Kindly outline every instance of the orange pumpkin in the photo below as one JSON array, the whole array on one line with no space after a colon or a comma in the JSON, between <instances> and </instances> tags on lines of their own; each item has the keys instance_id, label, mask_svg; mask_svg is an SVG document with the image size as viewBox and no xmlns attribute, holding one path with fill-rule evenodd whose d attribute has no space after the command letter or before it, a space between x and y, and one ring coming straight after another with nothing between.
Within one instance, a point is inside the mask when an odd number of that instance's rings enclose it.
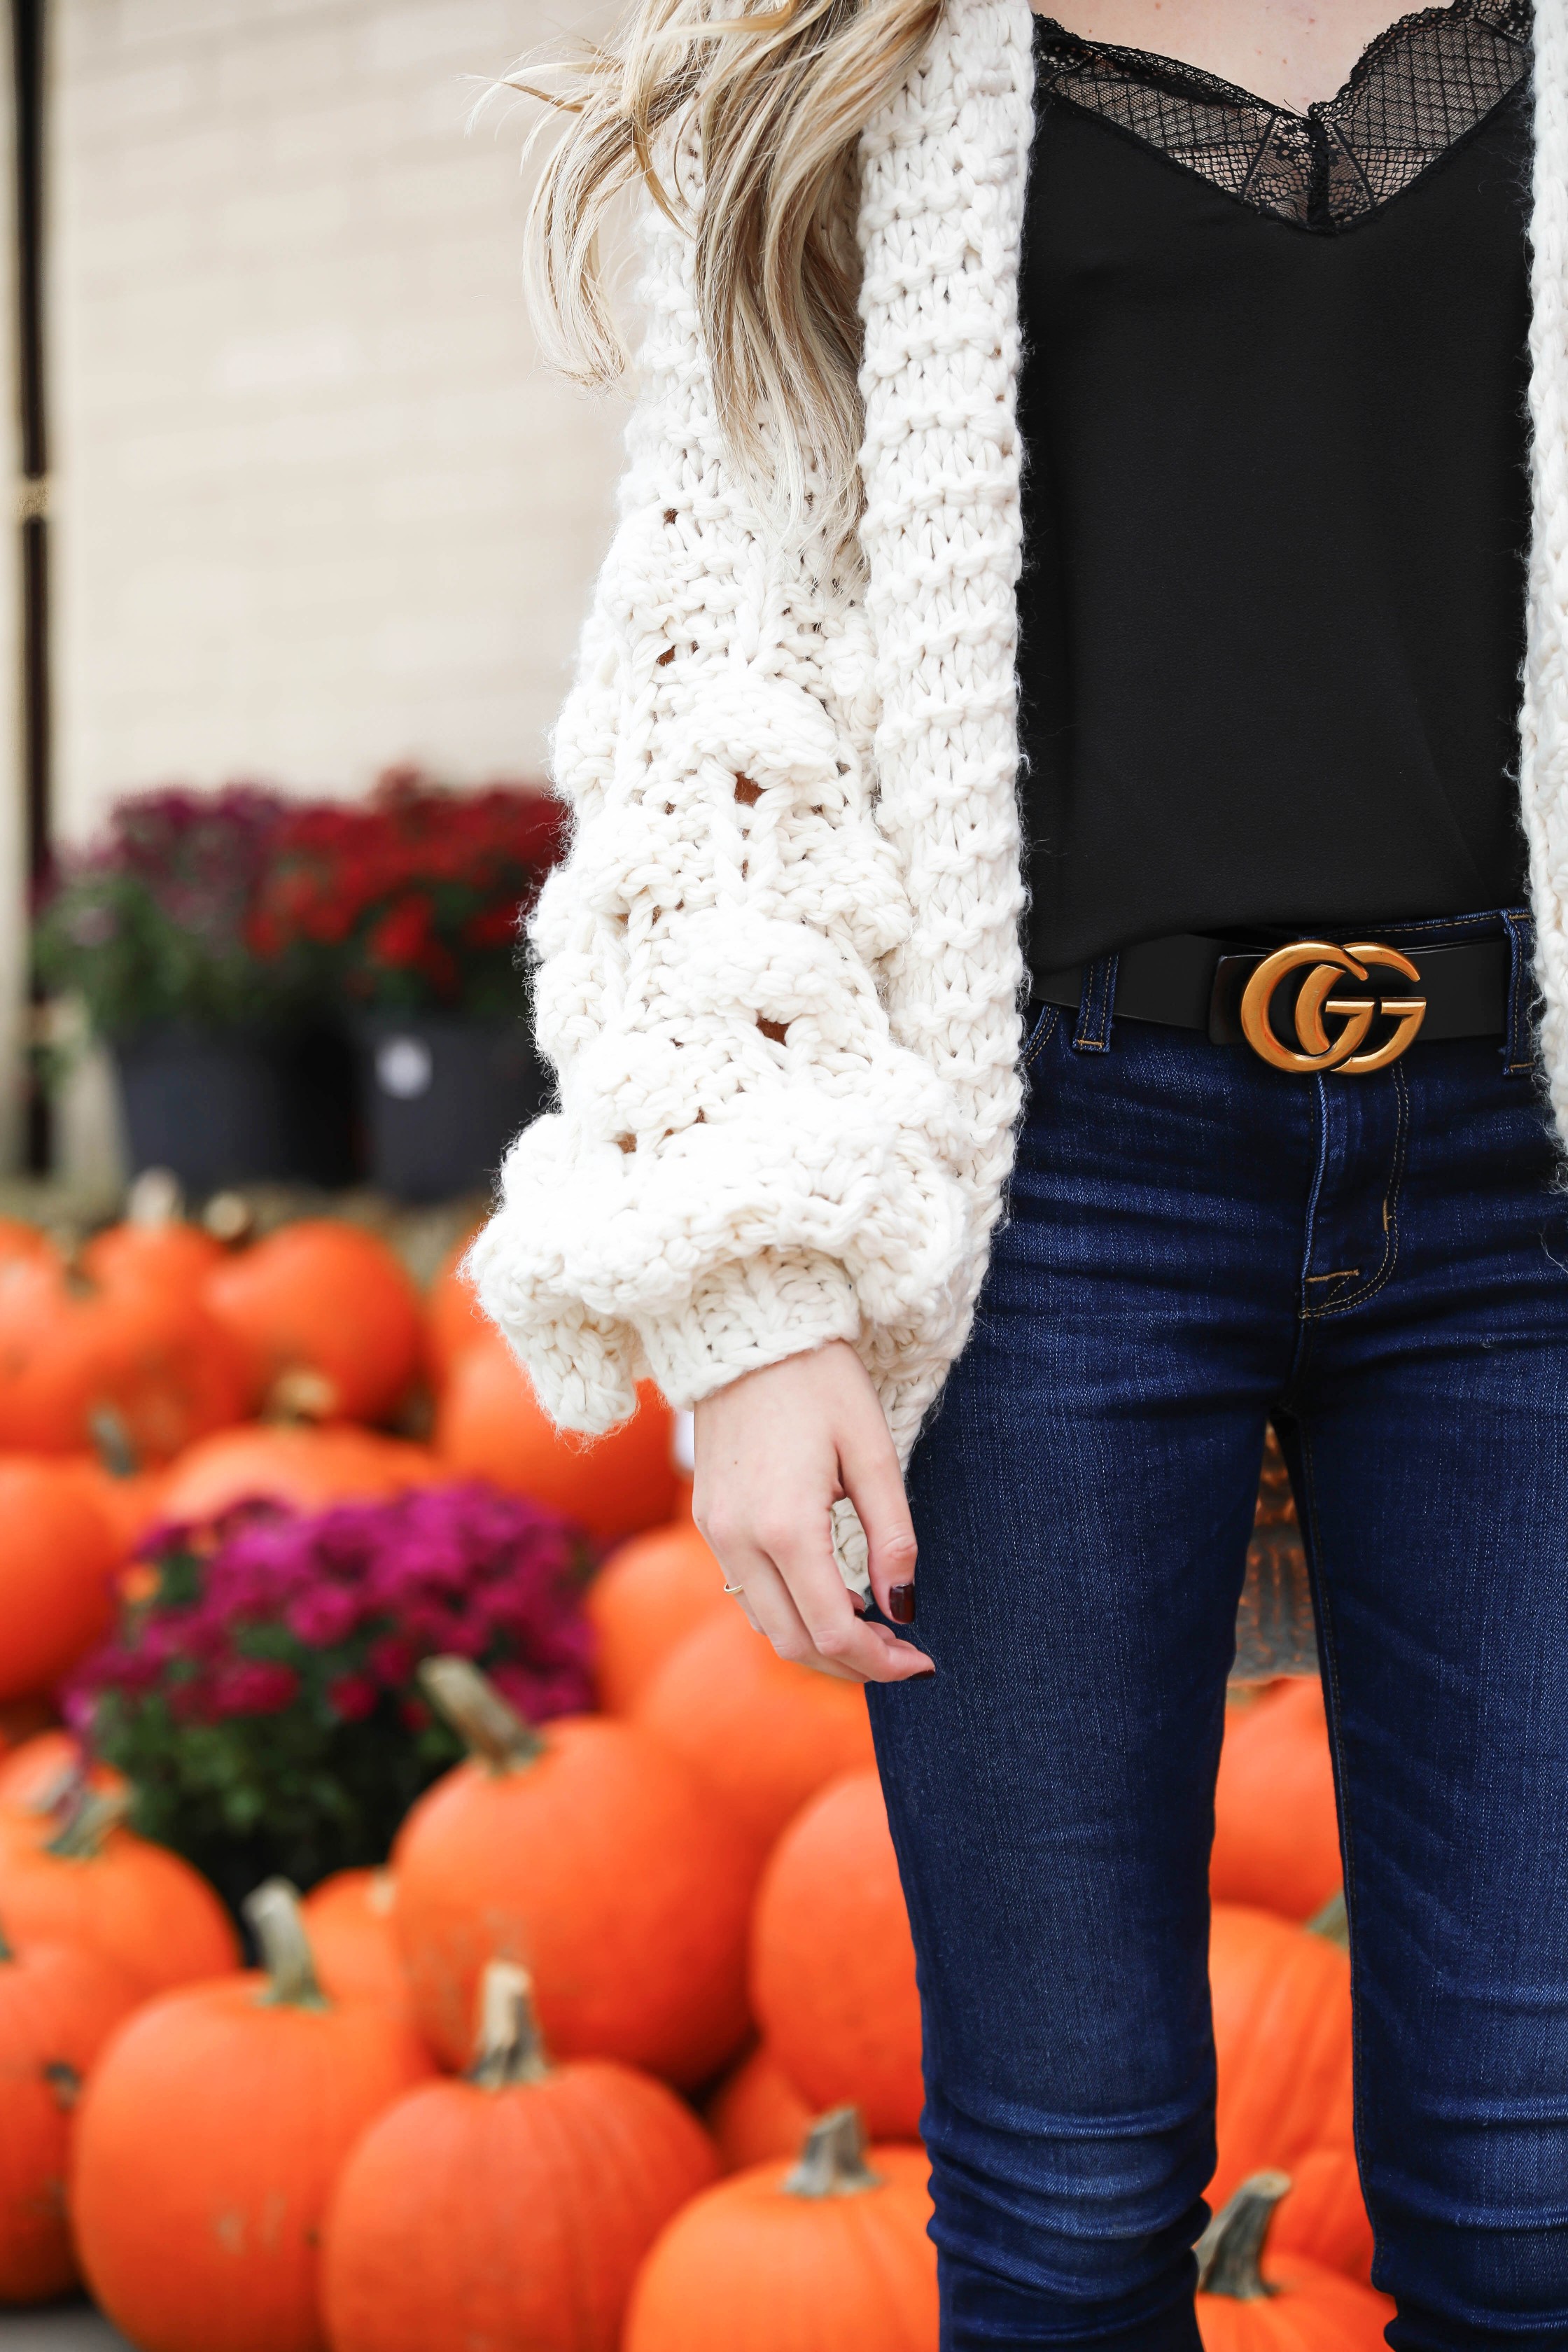
<instances>
[{"instance_id":1,"label":"orange pumpkin","mask_svg":"<svg viewBox=\"0 0 1568 2352\"><path fill-rule=\"evenodd\" d=\"M1266 2171L1254 2176L1238 2188L1200 2242L1196 2317L1205 2352L1384 2352L1385 2325L1395 2315L1394 2303L1319 2263L1265 2248L1274 2210L1291 2185L1284 2172Z\"/></svg>"},{"instance_id":2,"label":"orange pumpkin","mask_svg":"<svg viewBox=\"0 0 1568 2352\"><path fill-rule=\"evenodd\" d=\"M450 2064L463 2063L482 1967L499 1958L528 1968L549 2045L562 2057L615 2056L688 2085L713 2075L745 2034L744 1941L754 1874L748 1843L689 1769L635 1727L597 1717L557 1718L535 1735L467 1662L444 1658L420 1669L426 1687L468 1743L470 1759L443 1778L412 1808L394 1848L396 1924L422 2031Z\"/></svg>"},{"instance_id":3,"label":"orange pumpkin","mask_svg":"<svg viewBox=\"0 0 1568 2352\"><path fill-rule=\"evenodd\" d=\"M848 1775L827 1786L793 1822L773 1851L759 1890L752 1927L751 1979L753 2006L773 2055L807 2100L819 2106L853 2100L878 2138L917 2138L922 2101L921 2020L911 1939L879 1782L874 1770Z\"/></svg>"},{"instance_id":4,"label":"orange pumpkin","mask_svg":"<svg viewBox=\"0 0 1568 2352\"><path fill-rule=\"evenodd\" d=\"M303 1900L301 1910L323 1990L334 2000L377 1998L412 2014L408 1984L393 1925L395 1882L387 1870L346 1869L322 1881Z\"/></svg>"},{"instance_id":5,"label":"orange pumpkin","mask_svg":"<svg viewBox=\"0 0 1568 2352\"><path fill-rule=\"evenodd\" d=\"M475 1234L470 1231L447 1255L426 1291L424 1305L425 1327L425 1361L433 1384L439 1389L464 1351L494 1329L479 1306L473 1288L459 1270Z\"/></svg>"},{"instance_id":6,"label":"orange pumpkin","mask_svg":"<svg viewBox=\"0 0 1568 2352\"><path fill-rule=\"evenodd\" d=\"M201 1876L180 1857L121 1827L130 1801L128 1791L84 1790L77 1794L61 1822L47 1818L31 1836L8 1835L0 1841L0 1914L21 1940L69 1942L89 1948L121 1968L145 1996L235 1969L239 1957L235 1933L220 1900Z\"/></svg>"},{"instance_id":7,"label":"orange pumpkin","mask_svg":"<svg viewBox=\"0 0 1568 2352\"><path fill-rule=\"evenodd\" d=\"M85 1784L102 1791L125 1790L126 1784L121 1775L105 1763L89 1760L75 1735L58 1727L36 1734L0 1760L0 1815L17 1815L25 1827L37 1823Z\"/></svg>"},{"instance_id":8,"label":"orange pumpkin","mask_svg":"<svg viewBox=\"0 0 1568 2352\"><path fill-rule=\"evenodd\" d=\"M71 1471L47 1461L16 1459L0 1463L0 1524L5 1531L0 1549L0 1698L16 1699L55 1683L108 1631L113 1617L113 1575L121 1555L111 1528Z\"/></svg>"},{"instance_id":9,"label":"orange pumpkin","mask_svg":"<svg viewBox=\"0 0 1568 2352\"><path fill-rule=\"evenodd\" d=\"M1274 1910L1291 1919L1305 1920L1321 1909L1341 1882L1342 1865L1338 1818L1321 1685L1316 1676L1294 1681L1254 1708L1228 1716L1215 1794L1215 1832L1211 1867L1213 1898Z\"/></svg>"},{"instance_id":10,"label":"orange pumpkin","mask_svg":"<svg viewBox=\"0 0 1568 2352\"><path fill-rule=\"evenodd\" d=\"M690 1520L676 1520L620 1543L587 1590L584 1605L596 1636L595 1675L600 1706L610 1714L628 1713L640 1693L689 1633L715 1615L740 1615L734 1602L723 1594L723 1570Z\"/></svg>"},{"instance_id":11,"label":"orange pumpkin","mask_svg":"<svg viewBox=\"0 0 1568 2352\"><path fill-rule=\"evenodd\" d=\"M485 1972L479 2046L467 2077L416 2090L374 2122L347 2161L330 2209L323 2252L323 2311L333 2352L419 2352L447 2343L528 2347L528 2352L616 2352L636 2270L663 2225L716 2174L714 2151L693 2116L661 2082L611 2062L586 2059L552 2068L545 2062L523 1970L496 1961Z\"/></svg>"},{"instance_id":12,"label":"orange pumpkin","mask_svg":"<svg viewBox=\"0 0 1568 2352\"><path fill-rule=\"evenodd\" d=\"M248 1368L253 1402L310 1420L377 1420L400 1402L418 1368L421 1336L419 1300L414 1285L393 1251L374 1235L341 1221L313 1218L287 1226L214 1268L205 1282L205 1303L237 1344Z\"/></svg>"},{"instance_id":13,"label":"orange pumpkin","mask_svg":"<svg viewBox=\"0 0 1568 2352\"><path fill-rule=\"evenodd\" d=\"M66 2213L66 2179L74 2111L83 2081L110 2034L138 2002L137 1990L122 1973L97 1954L66 1945L39 1943L16 1949L0 1935L0 2305L41 2301L67 2292L77 2277Z\"/></svg>"},{"instance_id":14,"label":"orange pumpkin","mask_svg":"<svg viewBox=\"0 0 1568 2352\"><path fill-rule=\"evenodd\" d=\"M175 1217L150 1222L129 1220L103 1230L86 1244L79 1254L80 1268L98 1284L109 1285L134 1278L150 1282L164 1291L198 1300L207 1276L226 1255L221 1244L207 1233Z\"/></svg>"},{"instance_id":15,"label":"orange pumpkin","mask_svg":"<svg viewBox=\"0 0 1568 2352\"><path fill-rule=\"evenodd\" d=\"M727 2173L789 2157L799 2148L812 2120L812 2108L795 2087L765 2043L758 2047L731 2073L707 2105L706 2120Z\"/></svg>"},{"instance_id":16,"label":"orange pumpkin","mask_svg":"<svg viewBox=\"0 0 1568 2352\"><path fill-rule=\"evenodd\" d=\"M875 1759L864 1690L858 1684L835 1679L782 1659L732 1603L690 1633L640 1694L630 1717L693 1766L718 1790L756 1839L770 1846L808 1798L842 1772L874 1769Z\"/></svg>"},{"instance_id":17,"label":"orange pumpkin","mask_svg":"<svg viewBox=\"0 0 1568 2352\"><path fill-rule=\"evenodd\" d=\"M267 1969L187 1990L145 2006L121 2032L91 2076L79 2116L70 2201L83 2276L110 2319L146 2352L326 2352L318 2306L319 2237L330 2192L348 2151L374 2117L432 2070L408 2024L379 2001L329 2002L321 1993L291 1889L273 1881L247 1905Z\"/></svg>"},{"instance_id":18,"label":"orange pumpkin","mask_svg":"<svg viewBox=\"0 0 1568 2352\"><path fill-rule=\"evenodd\" d=\"M441 1465L421 1446L346 1424L319 1429L249 1423L224 1432L191 1448L175 1467L162 1495L162 1516L174 1521L214 1518L241 1501L267 1497L301 1510L315 1510L340 1500L379 1498L442 1479Z\"/></svg>"},{"instance_id":19,"label":"orange pumpkin","mask_svg":"<svg viewBox=\"0 0 1568 2352\"><path fill-rule=\"evenodd\" d=\"M26 1222L0 1216L0 1263L21 1258L58 1262L58 1254L54 1245L41 1229Z\"/></svg>"},{"instance_id":20,"label":"orange pumpkin","mask_svg":"<svg viewBox=\"0 0 1568 2352\"><path fill-rule=\"evenodd\" d=\"M232 1342L199 1303L134 1277L96 1285L47 1259L0 1261L0 1447L43 1454L89 1452L100 1430L108 1430L137 1464L166 1462L198 1437L239 1420L245 1405L244 1370Z\"/></svg>"},{"instance_id":21,"label":"orange pumpkin","mask_svg":"<svg viewBox=\"0 0 1568 2352\"><path fill-rule=\"evenodd\" d=\"M939 2327L935 2250L925 2232L931 2211L924 2150L866 2145L852 2108L828 2115L811 2128L798 2163L764 2165L731 2177L689 2202L658 2239L640 2273L628 2317L624 2352L792 2352L809 2347L854 2347L856 2352L937 2352Z\"/></svg>"},{"instance_id":22,"label":"orange pumpkin","mask_svg":"<svg viewBox=\"0 0 1568 2352\"><path fill-rule=\"evenodd\" d=\"M1261 1910L1215 1905L1211 1917L1210 1975L1218 2074L1216 2115L1218 2165L1208 2192L1211 2203L1222 2203L1247 2176L1268 2165L1290 2169L1310 2149L1352 2145L1351 2009L1348 1957L1337 1945Z\"/></svg>"},{"instance_id":23,"label":"orange pumpkin","mask_svg":"<svg viewBox=\"0 0 1568 2352\"><path fill-rule=\"evenodd\" d=\"M1300 2252L1370 2284L1374 2242L1352 2150L1332 2147L1310 2150L1291 2165L1291 2188L1279 2208L1269 2242L1277 2252Z\"/></svg>"},{"instance_id":24,"label":"orange pumpkin","mask_svg":"<svg viewBox=\"0 0 1568 2352\"><path fill-rule=\"evenodd\" d=\"M650 1383L641 1385L638 1410L629 1420L603 1437L591 1441L557 1429L540 1406L526 1376L500 1333L492 1329L463 1352L453 1365L438 1402L433 1444L456 1477L478 1477L561 1511L582 1524L597 1541L608 1543L670 1519L676 1502L677 1476L670 1452L671 1415Z\"/></svg>"},{"instance_id":25,"label":"orange pumpkin","mask_svg":"<svg viewBox=\"0 0 1568 2352\"><path fill-rule=\"evenodd\" d=\"M124 1560L135 1551L144 1535L164 1517L163 1499L172 1474L168 1467L142 1471L119 1471L90 1456L71 1456L61 1463L62 1471L68 1468L81 1493L93 1504L110 1528L120 1557Z\"/></svg>"}]
</instances>

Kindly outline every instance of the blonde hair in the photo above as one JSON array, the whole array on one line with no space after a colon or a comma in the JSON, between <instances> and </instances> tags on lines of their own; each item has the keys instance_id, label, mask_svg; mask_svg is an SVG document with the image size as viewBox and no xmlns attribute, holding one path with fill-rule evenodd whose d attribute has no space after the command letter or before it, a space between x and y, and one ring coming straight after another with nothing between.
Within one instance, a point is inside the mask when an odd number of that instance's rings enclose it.
<instances>
[{"instance_id":1,"label":"blonde hair","mask_svg":"<svg viewBox=\"0 0 1568 2352\"><path fill-rule=\"evenodd\" d=\"M914 68L940 17L943 0L791 0L726 16L722 0L636 0L614 34L558 72L548 89L514 73L509 85L547 100L565 127L545 162L530 207L529 278L536 317L551 356L580 382L608 383L626 364L604 277L600 241L605 213L621 192L638 184L691 235L697 306L721 426L733 458L764 510L845 536L858 514L858 455L860 436L857 145L865 124ZM700 186L692 194L679 185L676 152L692 131L700 155Z\"/></svg>"}]
</instances>

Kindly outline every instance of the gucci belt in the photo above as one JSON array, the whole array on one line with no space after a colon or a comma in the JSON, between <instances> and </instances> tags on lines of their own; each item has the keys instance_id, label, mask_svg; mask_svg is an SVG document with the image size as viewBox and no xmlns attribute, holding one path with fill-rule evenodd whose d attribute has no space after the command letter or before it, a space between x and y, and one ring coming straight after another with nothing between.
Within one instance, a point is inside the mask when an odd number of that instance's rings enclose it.
<instances>
[{"instance_id":1,"label":"gucci belt","mask_svg":"<svg viewBox=\"0 0 1568 2352\"><path fill-rule=\"evenodd\" d=\"M1420 982L1419 968L1399 950L1373 941L1342 948L1319 941L1300 941L1268 954L1247 980L1240 995L1239 1018L1243 1034L1255 1052L1275 1067L1293 1071L1342 1070L1346 1075L1369 1073L1397 1060L1419 1033L1428 1010L1426 997L1409 993L1346 996L1344 976L1364 984L1373 967L1397 971L1413 984ZM1294 1050L1281 1042L1273 1026L1274 999L1291 973L1303 974L1296 992L1292 1016L1296 1035L1307 1050ZM1373 1050L1357 1051L1379 1013L1393 1023L1392 1033ZM1344 1027L1332 1038L1324 1026L1324 1012L1343 1018Z\"/></svg>"},{"instance_id":2,"label":"gucci belt","mask_svg":"<svg viewBox=\"0 0 1568 2352\"><path fill-rule=\"evenodd\" d=\"M1380 941L1344 944L1304 938L1270 950L1247 950L1223 939L1184 934L1137 944L1115 957L1114 1015L1204 1031L1215 1045L1246 1045L1275 1068L1293 1073L1361 1075L1388 1066L1415 1041L1503 1035L1507 1025L1511 948L1507 938L1490 938L1464 945L1405 951ZM1036 982L1032 993L1040 1003L1077 1008L1101 963L1046 975Z\"/></svg>"}]
</instances>

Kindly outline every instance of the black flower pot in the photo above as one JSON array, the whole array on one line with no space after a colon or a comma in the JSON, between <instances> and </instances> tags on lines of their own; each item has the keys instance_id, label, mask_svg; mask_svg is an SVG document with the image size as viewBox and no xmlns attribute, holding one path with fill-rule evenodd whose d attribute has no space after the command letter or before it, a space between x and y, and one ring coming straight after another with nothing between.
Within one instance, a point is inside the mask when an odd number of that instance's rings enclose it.
<instances>
[{"instance_id":1,"label":"black flower pot","mask_svg":"<svg viewBox=\"0 0 1568 2352\"><path fill-rule=\"evenodd\" d=\"M232 1183L269 1179L338 1187L356 1176L352 1049L343 1039L325 1028L287 1033L198 1030L167 1026L116 1042L113 1052L132 1174L155 1166L172 1170L187 1192L198 1195Z\"/></svg>"},{"instance_id":2,"label":"black flower pot","mask_svg":"<svg viewBox=\"0 0 1568 2352\"><path fill-rule=\"evenodd\" d=\"M371 1183L404 1202L429 1202L456 1197L489 1185L513 1135L544 1106L552 1085L521 1019L492 1024L443 1014L366 1015L359 1024L363 1114Z\"/></svg>"}]
</instances>

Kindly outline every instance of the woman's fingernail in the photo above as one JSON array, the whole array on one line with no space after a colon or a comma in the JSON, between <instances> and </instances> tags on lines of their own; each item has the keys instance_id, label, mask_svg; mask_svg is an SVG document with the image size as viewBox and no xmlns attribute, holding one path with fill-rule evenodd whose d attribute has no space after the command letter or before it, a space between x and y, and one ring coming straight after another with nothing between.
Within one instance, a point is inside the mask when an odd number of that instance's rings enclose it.
<instances>
[{"instance_id":1,"label":"woman's fingernail","mask_svg":"<svg viewBox=\"0 0 1568 2352\"><path fill-rule=\"evenodd\" d=\"M916 1621L916 1590L912 1581L891 1586L889 1598L889 1613L894 1622L907 1625Z\"/></svg>"}]
</instances>

